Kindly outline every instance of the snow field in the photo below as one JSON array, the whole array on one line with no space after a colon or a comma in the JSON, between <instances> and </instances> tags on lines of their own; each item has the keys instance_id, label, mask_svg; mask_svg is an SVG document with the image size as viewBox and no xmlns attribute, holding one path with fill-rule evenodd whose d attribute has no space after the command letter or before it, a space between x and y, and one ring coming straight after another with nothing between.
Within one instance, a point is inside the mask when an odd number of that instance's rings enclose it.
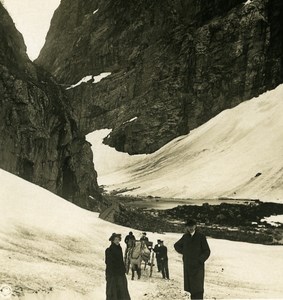
<instances>
[{"instance_id":1,"label":"snow field","mask_svg":"<svg viewBox=\"0 0 283 300\"><path fill-rule=\"evenodd\" d=\"M1 192L0 197L1 208L0 231L0 283L10 284L15 292L23 288L26 295L12 298L14 299L35 300L95 299L100 300L105 299L104 256L104 250L109 245L108 238L114 232L120 232L124 238L130 229L100 220L97 214L84 210L41 188L0 169ZM207 261L206 284L206 297L219 299L252 298L282 298L283 294L282 280L283 276L283 252L281 247L259 245L221 240L208 239L212 252L211 258ZM164 235L148 233L149 239L155 242L159 238L163 239L169 250L169 264L171 281L163 281L155 270L152 279L143 276L141 281L129 281L130 292L133 300L148 299L155 297L159 299L184 299L185 295L182 291L182 264L181 257L173 249L173 245L182 235L168 233ZM135 235L139 238L140 232L133 230Z\"/></svg>"},{"instance_id":2,"label":"snow field","mask_svg":"<svg viewBox=\"0 0 283 300\"><path fill-rule=\"evenodd\" d=\"M105 185L108 191L130 189L126 194L148 196L148 195L169 198L176 198L211 199L220 197L260 199L264 201L270 201L283 202L283 163L282 159L283 147L283 120L282 116L283 106L283 84L274 89L243 103L232 109L224 111L186 136L179 137L170 142L153 154L133 156L118 152L108 146L102 144L103 138L110 132L106 130L95 131L87 136L88 141L92 144L94 154L94 161L98 175L99 184Z\"/></svg>"}]
</instances>

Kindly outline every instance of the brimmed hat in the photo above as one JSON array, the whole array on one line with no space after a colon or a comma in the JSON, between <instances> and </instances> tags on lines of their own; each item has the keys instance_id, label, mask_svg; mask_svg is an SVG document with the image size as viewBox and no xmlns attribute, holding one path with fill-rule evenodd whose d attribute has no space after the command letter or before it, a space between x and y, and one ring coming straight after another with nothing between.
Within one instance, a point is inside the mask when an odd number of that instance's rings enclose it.
<instances>
[{"instance_id":1,"label":"brimmed hat","mask_svg":"<svg viewBox=\"0 0 283 300\"><path fill-rule=\"evenodd\" d=\"M193 226L197 225L197 224L196 220L192 219L188 219L186 223L186 226Z\"/></svg>"},{"instance_id":2,"label":"brimmed hat","mask_svg":"<svg viewBox=\"0 0 283 300\"><path fill-rule=\"evenodd\" d=\"M119 237L121 241L121 234L113 233L109 239L109 241L115 241L113 240L117 237Z\"/></svg>"},{"instance_id":3,"label":"brimmed hat","mask_svg":"<svg viewBox=\"0 0 283 300\"><path fill-rule=\"evenodd\" d=\"M141 233L144 235L147 235L147 233L145 232Z\"/></svg>"}]
</instances>

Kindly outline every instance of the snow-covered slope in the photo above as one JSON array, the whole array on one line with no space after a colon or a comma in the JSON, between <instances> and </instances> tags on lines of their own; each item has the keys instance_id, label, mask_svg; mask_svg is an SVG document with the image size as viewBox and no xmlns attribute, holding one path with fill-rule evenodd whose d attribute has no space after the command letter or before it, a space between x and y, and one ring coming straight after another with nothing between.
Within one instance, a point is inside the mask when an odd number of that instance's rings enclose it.
<instances>
[{"instance_id":1,"label":"snow-covered slope","mask_svg":"<svg viewBox=\"0 0 283 300\"><path fill-rule=\"evenodd\" d=\"M37 186L23 180L0 169L1 192L0 197L1 212L0 225L0 283L10 285L14 291L20 292L20 288L24 288L25 296L13 297L13 299L32 300L100 300L105 299L104 264L104 251L108 244L108 238L112 232L119 232L125 235L129 229L99 220L97 214L82 209ZM282 280L283 276L283 253L281 247L266 246L209 239L212 255L207 264L206 293L207 298L278 298L283 296ZM155 271L151 279L143 275L141 281L129 281L130 292L133 300L152 299L185 299L182 291L182 267L181 258L173 249L173 243L181 236L177 234L167 234L162 236L169 250L169 264L172 281L168 282L161 279L160 274ZM156 234L149 233L149 238L154 241L161 236ZM134 232L135 236L139 236L139 232Z\"/></svg>"},{"instance_id":2,"label":"snow-covered slope","mask_svg":"<svg viewBox=\"0 0 283 300\"><path fill-rule=\"evenodd\" d=\"M29 292L42 291L42 298L35 294L25 296L20 299L96 299L104 299L104 250L109 245L108 238L113 232L118 231L124 234L128 232L128 228L123 228L99 219L97 214L80 208L40 187L36 186L0 169L1 192L0 197L1 212L0 225L0 285L3 283L11 285L14 290L20 291L20 287ZM142 299L142 288L133 299ZM149 285L149 291L153 288L154 284ZM83 295L89 295L93 296L83 298ZM55 292L50 292L51 288Z\"/></svg>"},{"instance_id":3,"label":"snow-covered slope","mask_svg":"<svg viewBox=\"0 0 283 300\"><path fill-rule=\"evenodd\" d=\"M187 135L176 139L169 143L154 154L131 157L118 153L101 144L104 131L100 131L90 134L86 137L93 145L93 152L102 154L93 156L99 177L99 183L107 186L108 190L137 188L129 193L137 194L179 198L211 198L225 196L239 198L259 198L263 200L283 201L283 120L282 116L283 108L283 84L275 89L267 92L258 97L245 102L232 109L224 111L208 122Z\"/></svg>"}]
</instances>

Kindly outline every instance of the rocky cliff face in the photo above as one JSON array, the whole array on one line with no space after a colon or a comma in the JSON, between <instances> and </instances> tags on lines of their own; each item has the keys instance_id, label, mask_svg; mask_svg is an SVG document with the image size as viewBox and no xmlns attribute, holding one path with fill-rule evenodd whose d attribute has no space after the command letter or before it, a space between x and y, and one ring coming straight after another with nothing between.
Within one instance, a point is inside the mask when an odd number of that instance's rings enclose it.
<instances>
[{"instance_id":1,"label":"rocky cliff face","mask_svg":"<svg viewBox=\"0 0 283 300\"><path fill-rule=\"evenodd\" d=\"M100 82L95 84L89 82L68 90L72 106L76 113L80 129L85 133L105 127L114 129L105 142L119 150L132 154L153 152L177 136L188 133L192 129L202 124L223 110L232 107L265 91L274 87L283 81L283 2L279 0L215 0L211 1L203 0L142 0L125 1L121 0L76 0L72 1L62 0L60 5L53 18L45 45L36 63L45 67L66 87L77 82L85 76L109 72L113 73Z\"/></svg>"},{"instance_id":2,"label":"rocky cliff face","mask_svg":"<svg viewBox=\"0 0 283 300\"><path fill-rule=\"evenodd\" d=\"M33 64L26 55L26 49L21 35L16 29L10 17L2 5L0 3L0 35L1 39L0 48L0 101L1 105L0 116L0 167L23 178L41 186L81 206L92 210L99 209L102 200L97 185L90 146L85 140L85 138L78 129L72 112L69 107L68 100L51 76L47 72Z\"/></svg>"}]
</instances>

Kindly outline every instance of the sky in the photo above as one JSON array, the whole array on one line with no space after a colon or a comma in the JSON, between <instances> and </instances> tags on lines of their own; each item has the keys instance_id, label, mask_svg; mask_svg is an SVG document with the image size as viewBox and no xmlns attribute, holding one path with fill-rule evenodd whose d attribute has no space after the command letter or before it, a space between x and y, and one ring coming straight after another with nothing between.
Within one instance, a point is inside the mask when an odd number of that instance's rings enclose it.
<instances>
[{"instance_id":1,"label":"sky","mask_svg":"<svg viewBox=\"0 0 283 300\"><path fill-rule=\"evenodd\" d=\"M7 10L13 19L15 24L17 28L22 34L24 38L27 48L27 52L31 60L36 59L40 51L44 44L46 35L47 34L54 11L58 6L61 0L1 0Z\"/></svg>"}]
</instances>

